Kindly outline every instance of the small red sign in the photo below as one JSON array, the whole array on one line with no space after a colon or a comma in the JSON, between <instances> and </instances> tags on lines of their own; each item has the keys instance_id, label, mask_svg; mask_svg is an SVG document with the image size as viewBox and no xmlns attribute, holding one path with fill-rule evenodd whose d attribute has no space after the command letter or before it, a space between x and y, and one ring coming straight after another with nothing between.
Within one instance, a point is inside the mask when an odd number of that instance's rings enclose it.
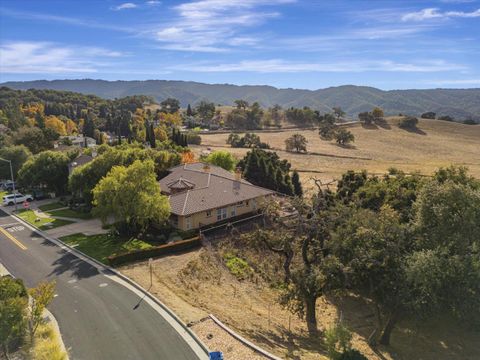
<instances>
[{"instance_id":1,"label":"small red sign","mask_svg":"<svg viewBox=\"0 0 480 360\"><path fill-rule=\"evenodd\" d=\"M28 201L24 201L23 203L23 207L26 209L28 209L30 204L29 203Z\"/></svg>"}]
</instances>

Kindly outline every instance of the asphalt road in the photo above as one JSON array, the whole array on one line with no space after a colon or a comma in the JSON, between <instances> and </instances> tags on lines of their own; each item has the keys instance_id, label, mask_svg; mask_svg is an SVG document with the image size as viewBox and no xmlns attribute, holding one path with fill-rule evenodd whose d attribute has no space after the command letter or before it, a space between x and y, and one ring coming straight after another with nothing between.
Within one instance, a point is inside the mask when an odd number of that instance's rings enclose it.
<instances>
[{"instance_id":1,"label":"asphalt road","mask_svg":"<svg viewBox=\"0 0 480 360\"><path fill-rule=\"evenodd\" d=\"M56 281L56 295L49 308L58 321L65 345L69 349L70 359L78 360L143 359L167 360L199 359L200 349L188 333L171 322L167 321L168 315L161 314L154 309L155 304L120 283L110 271L99 269L47 240L20 223L0 209L0 226L13 236L13 239L0 231L0 261L15 277L23 279L27 287L33 287L39 282L47 279ZM208 358L203 353L202 359Z\"/></svg>"}]
</instances>

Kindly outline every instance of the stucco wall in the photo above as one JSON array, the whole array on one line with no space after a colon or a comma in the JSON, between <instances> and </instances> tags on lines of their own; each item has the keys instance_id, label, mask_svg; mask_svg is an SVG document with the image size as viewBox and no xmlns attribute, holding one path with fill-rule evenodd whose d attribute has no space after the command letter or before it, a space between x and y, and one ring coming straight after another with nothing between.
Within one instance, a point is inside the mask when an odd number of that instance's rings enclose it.
<instances>
[{"instance_id":1,"label":"stucco wall","mask_svg":"<svg viewBox=\"0 0 480 360\"><path fill-rule=\"evenodd\" d=\"M194 214L189 217L181 216L178 217L178 228L185 231L190 229L194 229L198 228L202 226L209 225L213 224L219 221L225 220L223 217L219 220L217 218L217 209L212 209L209 215L207 211ZM259 207L260 204L264 201L264 197L257 197L259 198L248 200L248 206L244 200L241 205L230 205L226 207L227 211L226 219L242 215L256 211ZM233 210L235 210L235 214L231 214Z\"/></svg>"}]
</instances>

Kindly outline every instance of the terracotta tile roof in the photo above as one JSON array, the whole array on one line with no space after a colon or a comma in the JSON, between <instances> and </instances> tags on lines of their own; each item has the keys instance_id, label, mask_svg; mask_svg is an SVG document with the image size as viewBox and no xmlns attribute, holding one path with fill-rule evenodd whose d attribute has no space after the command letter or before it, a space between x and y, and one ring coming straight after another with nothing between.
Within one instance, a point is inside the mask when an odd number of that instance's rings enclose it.
<instances>
[{"instance_id":1,"label":"terracotta tile roof","mask_svg":"<svg viewBox=\"0 0 480 360\"><path fill-rule=\"evenodd\" d=\"M252 199L274 193L274 191L253 185L243 179L239 181L235 180L235 175L219 167L211 165L208 173L203 170L205 164L201 163L196 163L178 166L170 169L171 173L159 181L162 192L169 194L168 184L171 184L180 179L185 180L196 185L194 188L179 193L171 194L169 198L172 214L185 216L204 211L227 206L238 202Z\"/></svg>"}]
</instances>

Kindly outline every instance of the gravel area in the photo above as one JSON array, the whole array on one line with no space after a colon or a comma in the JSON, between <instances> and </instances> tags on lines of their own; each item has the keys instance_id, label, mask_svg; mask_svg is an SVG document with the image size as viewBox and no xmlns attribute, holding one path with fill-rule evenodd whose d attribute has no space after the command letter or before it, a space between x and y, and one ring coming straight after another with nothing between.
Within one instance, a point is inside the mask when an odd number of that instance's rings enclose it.
<instances>
[{"instance_id":1,"label":"gravel area","mask_svg":"<svg viewBox=\"0 0 480 360\"><path fill-rule=\"evenodd\" d=\"M252 360L264 360L268 358L251 349L236 339L215 323L212 319L209 318L192 326L193 330L196 334L206 345L211 351L219 351L223 352L224 358L230 360L243 360L247 359Z\"/></svg>"}]
</instances>

